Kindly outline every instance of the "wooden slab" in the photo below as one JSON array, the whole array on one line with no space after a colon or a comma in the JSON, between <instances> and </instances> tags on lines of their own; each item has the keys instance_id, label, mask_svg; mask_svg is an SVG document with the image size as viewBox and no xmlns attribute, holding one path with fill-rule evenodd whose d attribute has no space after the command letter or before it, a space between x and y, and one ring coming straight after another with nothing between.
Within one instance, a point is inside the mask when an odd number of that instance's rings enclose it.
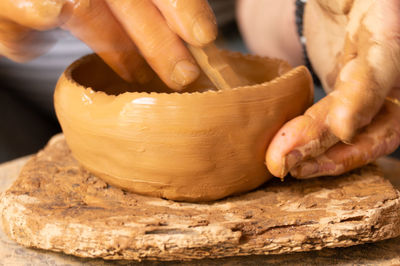
<instances>
[{"instance_id":1,"label":"wooden slab","mask_svg":"<svg viewBox=\"0 0 400 266\"><path fill-rule=\"evenodd\" d=\"M377 176L375 171L370 168L369 168L358 173L364 174L364 176L357 175L357 173L354 174L350 176L346 177L337 178L337 179L341 179L342 181L338 181L332 182L327 179L328 178L316 180L311 182L302 182L303 185L301 187L293 188L297 186L299 182L294 181L290 181L290 186L289 188L289 184L282 184L279 182L275 182L268 187L256 192L253 192L250 196L250 194L244 197L246 200L250 200L252 202L250 203L255 203L257 204L244 204L244 208L243 208L232 206L243 200L243 196L242 199L238 197L234 199L230 199L216 203L217 204L210 205L207 207L217 207L218 210L221 216L222 213L223 215L224 216L220 222L222 224L228 228L230 228L231 233L228 235L236 235L233 233L238 233L242 234L239 239L239 245L240 245L253 242L254 243L258 241L254 240L261 236L265 237L266 232L262 232L264 229L268 229L265 231L275 233L275 237L273 238L272 239L270 235L269 243L278 243L278 246L286 243L288 246L292 246L291 248L293 248L293 244L295 241L302 241L301 237L298 235L294 238L290 236L295 235L293 232L301 232L301 230L296 230L303 227L312 227L314 228L314 232L309 236L311 236L310 240L314 241L316 239L312 236L320 235L323 240L323 234L327 235L328 230L322 230L321 231L322 227L315 229L314 224L311 223L307 225L303 224L302 223L301 219L296 221L295 216L296 218L295 213L297 212L301 213L302 212L307 212L308 209L310 213L306 213L308 218L313 218L309 221L315 221L318 215L313 214L312 212L316 213L320 213L322 208L323 209L327 207L325 204L329 201L333 201L332 200L336 201L336 206L334 210L334 211L338 215L331 220L326 220L329 227L329 223L330 224L337 229L338 228L348 228L347 231L349 232L348 236L352 234L356 234L356 236L351 238L351 240L349 243L349 239L347 236L347 244L346 241L346 237L336 242L340 245L338 246L345 244L343 245L354 244L358 242L353 240L359 236L364 234L364 237L361 237L360 241L368 241L366 235L368 235L368 232L365 236L365 231L364 233L359 231L361 227L362 228L364 228L360 230L368 231L368 228L364 227L361 225L357 225L358 221L361 217L357 217L361 212L367 210L363 208L363 204L367 202L371 203L372 204L373 200L370 201L366 200L366 195L364 194L357 194L354 190L352 193L355 195L352 195L352 200L350 201L357 203L356 208L355 210L350 211L349 206L351 205L348 205L349 201L347 203L341 202L340 195L337 195L333 192L336 185L336 188L339 183L344 182L340 188L340 189L342 196L346 194L349 195L349 190L351 191L351 186L357 185L357 191L363 191L363 189L362 188L366 186L370 188L379 185L375 188L379 190L379 193L376 190L373 196L371 191L369 195L375 197L374 200L375 205L368 205L373 207L372 210L380 210L384 212L382 213L386 213L382 210L390 210L390 207L387 206L386 203L391 202L398 202L398 193L392 189L390 185L388 187L388 183L384 180L380 178ZM155 214L160 216L158 216L156 216L157 220L161 221L163 219L158 219L163 215L165 215L165 211L172 208L176 215L176 212L179 212L179 208L183 207L184 208L186 213L189 213L191 217L179 217L182 218L178 221L181 226L180 229L184 228L183 229L203 232L201 228L207 228L207 227L211 228L214 224L215 220L218 220L217 216L219 214L208 210L204 211L205 208L200 207L201 212L198 211L199 207L197 206L193 208L192 207L191 205L196 205L194 204L178 204L167 201L159 200L162 202L166 203L166 206L162 205L161 206L161 214L158 212ZM43 262L47 261L46 258L49 259L54 260L65 263L65 261L69 261L70 262L72 261L77 264L82 262L82 260L76 259L71 257L58 255L52 253L38 252L33 251L24 249L24 248L19 247L19 252L15 252L14 254L7 254L4 248L2 250L0 245L0 257L4 259L0 259L0 262L3 263L5 259L9 259L9 261L12 261L12 257L17 259L25 256L31 254L30 259L32 263L32 258L39 258L44 259ZM300 209L292 210L291 211L289 207L289 211L288 213L286 209L285 221L281 222L282 223L277 223L278 226L271 226L271 220L276 222L277 218L277 215L279 218L279 212L269 213L267 213L268 209L269 211L273 210L273 207L267 202L262 202L262 204L261 205L256 202L259 198L263 198L258 194L271 193L273 192L277 197L279 202L284 203L292 204L297 202L298 203L303 203L303 206L299 205ZM68 152L64 153L60 153L59 155L50 157L48 155L50 154L45 152L46 153L41 153L41 155L37 158L33 160L37 160L36 161L35 165L37 166L38 164L43 166L46 165L45 169L49 167L49 163L51 165L55 163L57 169L61 171L58 172L60 178L61 177L61 173L67 173L70 169L76 170L76 166L68 165L72 162L75 162L71 158L70 162L66 162L59 164L58 164L53 161L55 160L56 162L59 158L56 156L67 156L68 158ZM382 235L380 236L386 235L386 237L390 235L398 234L398 230L395 228L399 228L399 225L395 226L395 223L387 223L387 219L380 219L382 220L381 222L379 218L375 217L374 219L372 219L371 213L374 213L370 210L366 217L365 215L366 221L367 219L370 224L368 225L374 224L379 226L374 228L374 230L369 230L376 232L371 235L371 236L376 235ZM238 218L242 220L242 222L244 218L244 220L248 220L252 222L258 222L261 227L259 232L261 231L261 234L255 234L255 238L253 239L245 239L240 241L240 238L244 238L243 237L242 235L246 235L246 231L243 229L246 227L239 228L234 226L238 224L237 220ZM165 223L153 224L155 223L147 221L146 220L145 225L149 225L150 223L150 226L144 226L145 228L144 232L150 232L150 234L146 234L152 236L159 234L161 234L166 232L168 233L164 235L172 235L172 238L175 237L180 234L178 231L161 231L164 229L170 229L171 225L171 224ZM248 205L257 205L258 205L258 209L263 208L263 211L255 217L249 217L248 214L243 212L245 209L246 211L251 210L251 206ZM388 240L390 241L385 241L383 242L385 246L384 251L386 252L390 251L392 255L397 254L396 251L395 246L392 247L395 249L390 249L391 244L392 242L394 246L396 242L397 244L396 240ZM255 257L253 256L251 261L255 262L257 261L259 262L268 260L269 261L276 261L279 256L271 256L267 257L261 256L262 257L257 256ZM201 221L200 223L196 223L197 220L192 218L197 218L192 214L194 213L195 215L197 210L197 215L199 215L198 213L204 214L210 218L210 220L207 226L207 222ZM20 191L14 189L14 192L10 193L15 196L19 199L17 200L21 200L26 203L26 194L24 197L21 189ZM51 148L58 148L56 149L66 150L64 144L60 140L53 143L53 147ZM364 172L363 171L367 171L375 174L371 175L377 177L377 178L374 182L370 180L374 180L369 177L366 177ZM104 185L105 184L97 183L101 180L97 180L96 183L100 184L100 188L103 187L103 189L99 190L104 192L100 192L100 194L105 193L104 190L110 190L115 192L113 188L109 187L106 189L104 189ZM81 205L71 205L67 208L72 210L74 206L80 206L81 209L85 209L82 204L83 203L85 202L85 199L82 199L82 201L79 201ZM241 258L230 258L232 259L219 260L219 262L228 261L242 261ZM291 239L293 240L291 241L277 241L275 240L283 239L279 236L284 236L286 233L286 240ZM318 197L318 195L320 196L323 194L319 194L321 189L325 191L324 192L325 198L329 199L328 201L324 200L324 197ZM146 197L137 196L137 203L140 203L145 201L145 199L140 199ZM281 189L282 187L284 192L285 191L287 195L280 195L278 191L275 189ZM299 259L299 256L304 256L299 254L293 254L295 255L291 255L291 257L296 258L293 262ZM312 202L312 199L310 203L311 204L310 206L306 206L309 205L304 203L306 203L315 196L316 196L316 201ZM37 182L33 181L29 183L30 188L32 188L32 186L37 186ZM42 207L42 208L44 212L51 211L52 215L55 208L51 210ZM201 249L199 253L197 253L197 256L204 254L205 249ZM113 210L114 216L114 219L116 215L116 211L119 209L114 206ZM55 182L58 186L59 185L63 183L57 183L57 180L62 181L56 177L58 176L56 174ZM89 261L91 263L97 263L97 262L102 264L106 262L98 261ZM285 256L280 258L285 258L282 262L286 261L287 263L291 260L287 261L288 256ZM205 263L208 264L214 263L215 261L206 260ZM110 224L110 219L109 223L104 225L107 226L115 226L115 224L111 223ZM20 186L16 185L15 184L14 188L20 188L25 187L20 184ZM394 213L395 214L390 216L393 217L388 219L391 220L395 215L399 213L398 210ZM383 252L376 252L375 251L375 256L379 256ZM29 198L30 197L32 196L37 197L34 192L31 196L27 190ZM58 219L58 221L56 222L62 223L62 222L67 220L68 219L64 219L62 220ZM132 212L131 216L135 217L136 216L137 217L138 215L132 211ZM328 250L328 254L333 254L334 250ZM99 191L95 190L93 195L98 195ZM154 201L151 205L154 207L155 205L159 207L160 207L160 204L155 204L154 206ZM193 224L184 224L183 220L184 221L188 222L186 223L192 222L190 223L196 222ZM108 196L116 194L108 192L106 193ZM383 228L387 228L382 230L378 227L383 224ZM15 245L8 241L10 243L5 243L11 246L13 246L12 245L16 247ZM366 254L359 252L358 254L360 255L367 256L367 254ZM386 188L391 188L388 190L392 192L386 193ZM58 207L58 211L64 207L59 205ZM313 256L310 257L302 257L305 258L303 259L308 258L308 262ZM338 209L339 210L345 211L341 213L337 213ZM251 238L253 236L251 234L247 234L248 236L247 237ZM87 199L88 200L93 202L93 198L86 199L87 202ZM370 247L372 246L370 245L368 246L364 246L363 249ZM41 187L46 183L41 182L40 188ZM150 198L146 198L146 203L148 203ZM44 172L40 172L35 171L40 175ZM394 228L389 229L388 226L393 226ZM346 179L350 182L346 182L342 180ZM306 249L310 249L311 248L306 245ZM369 254L373 254L374 252L369 252L368 254L369 257ZM90 179L92 179L92 182L94 177L90 176ZM380 202L383 204L377 205L376 204ZM258 247L259 250L263 248L264 246L262 247ZM46 152L50 152L49 147ZM2 239L2 244L4 244L4 239ZM390 206L395 206L399 206L395 204ZM376 196L377 193L378 195L380 192L380 196ZM71 171L67 176L71 175ZM291 197L287 197L290 193ZM94 201L98 204L98 200ZM124 202L132 202L129 200ZM76 214L76 213L73 215L69 215L71 216L70 218ZM46 223L42 224L38 223L44 226ZM146 240L145 236L142 240ZM1 255L5 254L7 256L1 256ZM247 257L245 261L249 261ZM393 258L390 262L394 262ZM269 187L273 190L268 190ZM146 209L151 211L151 208ZM246 218L241 216L247 216L247 219ZM229 250L232 250L232 247L230 247ZM392 257L396 260L399 258L397 258ZM80 169L78 169L78 171L83 171ZM87 189L90 187L86 185ZM375 240L371 238L370 238L369 240ZM134 210L136 209L135 208L131 206ZM66 202L64 201L60 201L64 203ZM77 204L78 202L78 201L74 202ZM34 206L37 203L33 203ZM312 206L315 204L317 204L316 206ZM229 208L226 208L228 204ZM68 214L67 216L63 216L68 218ZM372 223L372 220L376 221ZM176 227L176 225L172 225L172 226ZM185 235L185 232L181 234ZM343 250L343 248L341 252L345 252ZM190 255L190 249L189 251L189 257ZM36 254L33 257L32 254ZM65 192L62 188L63 193ZM35 166L34 168L30 170L34 170ZM313 185L316 181L317 183ZM88 193L92 195L93 193ZM307 195L312 195L314 196L309 196ZM167 249L164 249L164 253L165 251ZM218 250L216 254L218 255ZM5 263L7 265L11 265L6 263ZM330 195L330 196L327 197L327 195ZM382 195L387 195L385 196L381 197L383 196ZM18 198L18 197L22 197L23 198ZM325 257L326 260L326 254L324 257ZM335 195L331 195L332 193ZM33 206L29 206L30 208ZM95 207L97 206L93 206L91 207ZM140 209L136 211L140 211ZM251 230L249 231L247 232L251 232ZM385 233L381 234L383 232L385 232ZM223 242L221 243L225 243L227 242ZM282 252L286 252L285 250ZM173 258L177 258L179 257L175 257ZM340 258L336 258L336 260L338 259ZM62 180L66 181L65 179ZM71 182L70 185L72 186ZM51 199L47 199L50 200L51 202ZM284 206L283 204L281 207ZM334 245L331 246L335 246L335 243ZM36 178L31 179L32 180ZM256 228L258 228L257 225ZM387 232L387 230L390 232ZM115 234L112 235L115 236ZM75 184L77 183L72 183ZM354 208L354 203L353 206ZM346 208L347 205L347 210ZM190 210L193 209L195 210ZM347 214L345 213L348 212ZM350 214L351 211L351 216ZM150 214L149 217L151 216ZM154 214L153 217L154 219ZM382 217L384 216L379 216ZM222 248L224 247L219 247ZM4 252L3 254L1 253ZM385 253L388 254L390 253Z\"/></svg>"}]
</instances>

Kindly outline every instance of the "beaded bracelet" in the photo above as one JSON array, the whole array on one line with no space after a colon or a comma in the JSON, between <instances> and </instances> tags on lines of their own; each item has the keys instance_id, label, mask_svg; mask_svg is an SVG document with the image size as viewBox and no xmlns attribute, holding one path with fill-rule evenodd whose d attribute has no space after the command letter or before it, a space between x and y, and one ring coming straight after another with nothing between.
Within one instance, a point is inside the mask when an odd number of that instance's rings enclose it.
<instances>
[{"instance_id":1,"label":"beaded bracelet","mask_svg":"<svg viewBox=\"0 0 400 266\"><path fill-rule=\"evenodd\" d=\"M297 30L302 48L303 56L305 62L305 66L309 69L315 84L320 84L320 81L318 77L315 73L313 69L307 53L306 46L306 39L304 35L303 34L303 20L304 10L307 0L296 0L295 5L296 3L295 16L295 21L297 28Z\"/></svg>"}]
</instances>

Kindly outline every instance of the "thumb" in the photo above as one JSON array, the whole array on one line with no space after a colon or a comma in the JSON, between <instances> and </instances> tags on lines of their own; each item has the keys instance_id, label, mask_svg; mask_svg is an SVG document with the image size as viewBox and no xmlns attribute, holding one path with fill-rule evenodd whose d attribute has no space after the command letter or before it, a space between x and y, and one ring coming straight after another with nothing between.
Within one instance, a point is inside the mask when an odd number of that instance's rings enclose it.
<instances>
[{"instance_id":1,"label":"thumb","mask_svg":"<svg viewBox=\"0 0 400 266\"><path fill-rule=\"evenodd\" d=\"M347 59L343 63L335 82L335 89L331 96L333 98L331 107L326 120L331 132L344 141L350 141L357 130L369 124L381 108L385 98L389 92L394 86L397 78L400 73L400 47L398 37L400 34L400 5L399 1L376 1L369 9L365 16L359 20L358 30L347 33L345 48L342 58ZM350 20L349 27L355 23Z\"/></svg>"}]
</instances>

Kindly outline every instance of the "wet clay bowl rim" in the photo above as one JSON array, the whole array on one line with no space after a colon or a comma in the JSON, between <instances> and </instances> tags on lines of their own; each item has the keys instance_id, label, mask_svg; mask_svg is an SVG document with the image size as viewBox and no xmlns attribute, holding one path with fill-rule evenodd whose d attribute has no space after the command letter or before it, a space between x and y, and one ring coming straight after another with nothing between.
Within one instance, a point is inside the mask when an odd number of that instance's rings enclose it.
<instances>
[{"instance_id":1,"label":"wet clay bowl rim","mask_svg":"<svg viewBox=\"0 0 400 266\"><path fill-rule=\"evenodd\" d=\"M84 168L111 184L136 193L175 200L195 202L215 200L252 190L272 177L264 164L265 152L272 137L285 122L303 113L312 102L313 96L313 88L311 76L305 67L292 68L284 61L228 52L223 52L237 71L253 82L260 82L256 85L239 87L223 91L209 90L201 92L166 93L167 90L157 78L152 83L145 86L146 90L137 85L128 85L121 80L95 55L85 56L69 66L59 79L54 96L55 109L67 142L74 156ZM213 87L203 74L192 86L194 90Z\"/></svg>"}]
</instances>

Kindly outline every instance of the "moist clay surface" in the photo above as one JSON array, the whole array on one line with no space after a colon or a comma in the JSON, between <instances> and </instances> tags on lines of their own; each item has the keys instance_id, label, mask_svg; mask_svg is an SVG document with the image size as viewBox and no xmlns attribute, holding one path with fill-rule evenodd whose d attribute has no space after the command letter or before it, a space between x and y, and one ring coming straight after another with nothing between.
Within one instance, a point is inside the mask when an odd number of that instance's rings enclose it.
<instances>
[{"instance_id":1,"label":"moist clay surface","mask_svg":"<svg viewBox=\"0 0 400 266\"><path fill-rule=\"evenodd\" d=\"M271 177L264 163L266 149L272 137L285 122L302 113L312 102L313 94L311 78L305 67L292 69L283 61L233 53L223 52L222 55L226 57L235 70L256 85L240 87L222 91L216 91L210 81L203 75L184 93L168 93L168 88L156 79L145 85L128 84L121 80L97 57L93 55L85 57L71 65L60 78L55 93L55 109L67 142L74 156L84 167L104 180L108 183L133 192L176 200L197 202L214 200L251 190L261 185Z\"/></svg>"},{"instance_id":2,"label":"moist clay surface","mask_svg":"<svg viewBox=\"0 0 400 266\"><path fill-rule=\"evenodd\" d=\"M182 203L130 193L109 185L81 167L73 157L62 135L52 139L46 148L31 159L24 167L18 179L2 196L0 203L0 212L5 233L19 243L25 246L63 252L83 257L98 257L107 259L152 260L181 260L259 254L275 254L314 250L326 247L343 247L395 237L400 234L400 194L382 175L376 167L371 165L343 176L319 178L303 181L288 179L283 182L275 180L253 192L208 204Z\"/></svg>"}]
</instances>

